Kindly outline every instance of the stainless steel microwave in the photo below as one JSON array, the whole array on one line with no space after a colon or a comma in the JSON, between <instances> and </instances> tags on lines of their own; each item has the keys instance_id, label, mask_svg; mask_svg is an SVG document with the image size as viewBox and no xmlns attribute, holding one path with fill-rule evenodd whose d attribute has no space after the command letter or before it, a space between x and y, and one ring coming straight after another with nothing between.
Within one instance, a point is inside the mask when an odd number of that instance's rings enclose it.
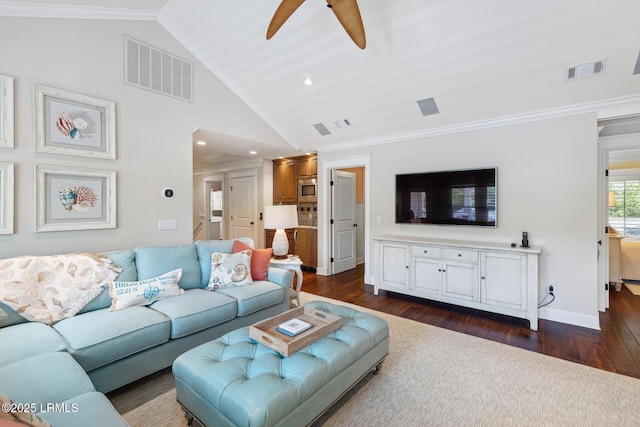
<instances>
[{"instance_id":1,"label":"stainless steel microwave","mask_svg":"<svg viewBox=\"0 0 640 427\"><path fill-rule=\"evenodd\" d=\"M314 179L298 179L298 202L317 202L317 179L313 178Z\"/></svg>"}]
</instances>

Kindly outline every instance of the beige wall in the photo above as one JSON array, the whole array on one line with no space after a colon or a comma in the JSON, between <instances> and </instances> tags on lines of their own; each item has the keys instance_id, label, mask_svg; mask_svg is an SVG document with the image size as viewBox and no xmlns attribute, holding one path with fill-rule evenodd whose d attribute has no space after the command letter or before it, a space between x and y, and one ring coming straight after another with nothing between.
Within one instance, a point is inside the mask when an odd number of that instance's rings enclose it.
<instances>
[{"instance_id":1,"label":"beige wall","mask_svg":"<svg viewBox=\"0 0 640 427\"><path fill-rule=\"evenodd\" d=\"M550 284L554 284L556 301L540 313L542 317L578 324L598 325L596 278L597 274L597 138L595 113L493 128L349 150L319 153L320 168L324 162L370 154L371 199L367 207L370 211L371 237L385 234L416 235L439 238L509 243L520 241L522 231L529 232L530 244L542 246L540 261L540 295L544 296ZM408 224L395 224L395 174L402 173L490 167L498 167L498 227L494 228ZM373 275L374 255L372 250L366 273Z\"/></svg>"},{"instance_id":2,"label":"beige wall","mask_svg":"<svg viewBox=\"0 0 640 427\"><path fill-rule=\"evenodd\" d=\"M0 22L0 73L15 78L15 149L0 149L0 161L15 163L15 235L0 235L0 258L29 254L50 254L74 251L103 251L132 248L143 245L166 245L191 243L193 230L193 211L192 134L194 128L213 129L220 133L255 139L262 134L270 135L274 142L282 139L192 56L156 22L18 18L1 17ZM32 89L35 83L115 101L117 126L117 160L104 160L49 154L35 153ZM34 166L40 164L113 170L117 171L117 225L116 229L35 233ZM123 35L131 37L194 62L194 103L186 102L123 84ZM177 230L158 231L158 222L162 219L176 219ZM162 200L161 189L166 186L173 187L176 195L173 200Z\"/></svg>"}]
</instances>

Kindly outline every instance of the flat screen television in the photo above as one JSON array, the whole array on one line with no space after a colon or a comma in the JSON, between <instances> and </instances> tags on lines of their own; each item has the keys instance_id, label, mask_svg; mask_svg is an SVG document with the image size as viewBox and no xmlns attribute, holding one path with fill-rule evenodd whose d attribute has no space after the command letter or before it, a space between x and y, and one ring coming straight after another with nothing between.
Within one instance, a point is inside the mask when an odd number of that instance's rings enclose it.
<instances>
[{"instance_id":1,"label":"flat screen television","mask_svg":"<svg viewBox=\"0 0 640 427\"><path fill-rule=\"evenodd\" d=\"M396 174L396 223L407 223L496 227L497 185L497 168L483 168L485 169L458 170L405 174Z\"/></svg>"}]
</instances>

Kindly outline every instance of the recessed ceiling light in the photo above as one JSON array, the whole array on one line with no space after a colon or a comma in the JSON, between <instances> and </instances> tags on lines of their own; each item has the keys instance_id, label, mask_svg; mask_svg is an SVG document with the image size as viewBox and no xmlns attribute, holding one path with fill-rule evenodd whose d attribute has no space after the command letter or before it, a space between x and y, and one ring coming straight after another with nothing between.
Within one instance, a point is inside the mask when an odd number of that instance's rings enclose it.
<instances>
[{"instance_id":1,"label":"recessed ceiling light","mask_svg":"<svg viewBox=\"0 0 640 427\"><path fill-rule=\"evenodd\" d=\"M314 83L312 79L308 77L304 79L304 84L308 86L312 86Z\"/></svg>"},{"instance_id":2,"label":"recessed ceiling light","mask_svg":"<svg viewBox=\"0 0 640 427\"><path fill-rule=\"evenodd\" d=\"M249 154L253 155L257 154L257 152L252 150L252 151L249 152Z\"/></svg>"},{"instance_id":3,"label":"recessed ceiling light","mask_svg":"<svg viewBox=\"0 0 640 427\"><path fill-rule=\"evenodd\" d=\"M197 141L197 143L196 141L197 145L203 146L207 144L206 143L205 141Z\"/></svg>"}]
</instances>

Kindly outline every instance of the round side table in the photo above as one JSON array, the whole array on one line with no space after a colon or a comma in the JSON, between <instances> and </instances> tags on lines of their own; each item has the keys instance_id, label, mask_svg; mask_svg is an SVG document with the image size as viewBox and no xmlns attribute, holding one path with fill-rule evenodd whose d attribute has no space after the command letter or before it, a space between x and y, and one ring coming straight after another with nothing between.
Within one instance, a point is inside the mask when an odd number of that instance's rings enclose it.
<instances>
[{"instance_id":1,"label":"round side table","mask_svg":"<svg viewBox=\"0 0 640 427\"><path fill-rule=\"evenodd\" d=\"M300 306L300 293L303 281L303 276L301 267L302 265L302 260L296 256L288 255L287 259L279 259L271 258L270 263L270 267L276 267L285 269L293 271L297 274L297 282L295 290L296 291L295 298L296 298L298 307ZM291 299L294 299L293 295L291 295Z\"/></svg>"}]
</instances>

